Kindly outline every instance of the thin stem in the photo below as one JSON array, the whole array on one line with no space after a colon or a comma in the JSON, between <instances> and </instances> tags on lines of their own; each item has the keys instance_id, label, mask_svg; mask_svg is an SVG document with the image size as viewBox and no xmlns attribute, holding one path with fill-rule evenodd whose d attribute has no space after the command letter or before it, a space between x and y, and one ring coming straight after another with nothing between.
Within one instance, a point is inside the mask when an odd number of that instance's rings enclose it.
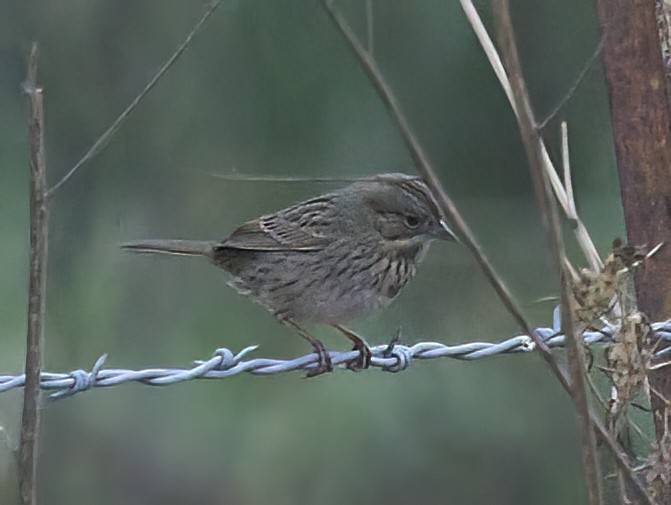
<instances>
[{"instance_id":1,"label":"thin stem","mask_svg":"<svg viewBox=\"0 0 671 505\"><path fill-rule=\"evenodd\" d=\"M332 20L347 40L380 97L396 121L400 131L420 172L436 196L442 209L476 259L505 306L524 330L533 340L543 358L554 373L566 391L570 393L571 388L568 378L556 362L546 344L531 328L519 309L519 305L478 245L474 236L449 196L440 183L428 158L404 116L392 91L375 63L367 54L343 17L334 10L326 0L322 3ZM626 456L617 443L610 435L596 413L589 409L589 416L620 465L630 470ZM645 503L652 503L643 488L630 472L626 476L632 480L633 485L644 498Z\"/></svg>"},{"instance_id":2,"label":"thin stem","mask_svg":"<svg viewBox=\"0 0 671 505\"><path fill-rule=\"evenodd\" d=\"M554 360L546 344L532 331L522 315L517 303L480 249L472 233L457 210L452 200L442 187L429 160L420 145L403 114L389 86L373 60L369 57L350 27L340 14L335 11L328 0L322 0L325 9L336 26L347 40L381 99L396 121L402 136L418 169L436 196L443 212L460 234L464 242L471 251L503 302L515 319L533 339L541 354L565 389L570 393L570 386L567 378ZM627 457L601 421L597 413L590 406L589 415L600 436L609 447L617 462L645 504L652 504L650 497L631 471ZM596 270L603 264L582 222L579 221L575 233L590 263ZM564 209L566 209L565 192L557 175L552 176L548 168L547 174L553 189ZM541 144L541 153L544 164L548 167L553 166L544 144ZM504 70L499 77L504 88L510 99L512 95ZM495 50L487 53L491 62L499 59ZM473 7L470 0L462 0L462 5ZM511 98L511 105L516 113L515 103ZM480 32L489 40L485 30ZM478 20L477 11L472 10Z\"/></svg>"},{"instance_id":3,"label":"thin stem","mask_svg":"<svg viewBox=\"0 0 671 505\"><path fill-rule=\"evenodd\" d=\"M40 396L40 382L42 358L41 341L43 337L46 290L47 249L48 239L48 218L46 202L46 165L44 145L43 97L42 90L37 84L37 45L34 42L29 60L27 78L24 84L24 92L28 95L29 113L30 182L30 261L27 340L25 370L25 382L19 453L19 482L21 502L24 505L36 505L36 473L37 453L40 418L39 402Z\"/></svg>"},{"instance_id":4,"label":"thin stem","mask_svg":"<svg viewBox=\"0 0 671 505\"><path fill-rule=\"evenodd\" d=\"M392 90L374 61L364 48L343 16L335 10L327 0L322 1L328 15L348 42L375 90L395 121L402 137L418 170L434 194L443 213L473 255L504 305L526 334L532 335L533 331L523 315L520 306L479 245L475 236L461 215L452 199L443 187L427 154L424 150L404 114ZM539 340L538 345L548 352L546 344Z\"/></svg>"},{"instance_id":5,"label":"thin stem","mask_svg":"<svg viewBox=\"0 0 671 505\"><path fill-rule=\"evenodd\" d=\"M592 67L600 55L604 44L604 39L602 38L593 53L584 64L567 91L547 116L537 127L539 130L543 130L556 116L566 105L572 97L587 73Z\"/></svg>"},{"instance_id":6,"label":"thin stem","mask_svg":"<svg viewBox=\"0 0 671 505\"><path fill-rule=\"evenodd\" d=\"M568 129L566 121L562 121L561 126L561 146L564 187L566 192L568 204L567 217L572 221L576 221L578 217L574 198L571 173L570 162L568 138Z\"/></svg>"},{"instance_id":7,"label":"thin stem","mask_svg":"<svg viewBox=\"0 0 671 505\"><path fill-rule=\"evenodd\" d=\"M516 104L514 100L512 89L502 62L490 36L476 9L471 0L460 0L462 8L489 61L491 67L498 79L506 95L515 115L517 115Z\"/></svg>"},{"instance_id":8,"label":"thin stem","mask_svg":"<svg viewBox=\"0 0 671 505\"><path fill-rule=\"evenodd\" d=\"M471 0L460 0L463 9L500 83L517 118L518 112L509 80L498 53L480 17ZM574 234L585 256L593 270L600 270L603 264L582 220L577 218L575 222ZM553 190L564 212L568 214L570 210L565 190L550 158L544 143L541 138L541 154L546 173Z\"/></svg>"},{"instance_id":9,"label":"thin stem","mask_svg":"<svg viewBox=\"0 0 671 505\"><path fill-rule=\"evenodd\" d=\"M545 360L553 371L564 388L570 393L570 385L568 379L553 358L551 353L544 341L532 331L521 312L519 305L478 245L474 236L438 179L431 163L402 112L394 94L375 63L369 56L345 19L333 9L329 0L321 0L326 12L349 44L374 88L394 119L416 165L418 170L434 193L442 210L451 224L458 232L463 241L472 253L504 304L518 323L533 340ZM652 505L652 501L640 483L633 475L626 456L618 444L610 435L596 413L590 407L589 414L592 422L612 452L619 466L629 471L625 474L645 503ZM600 259L581 222L576 233L591 263L600 265ZM558 177L555 182L550 175L550 181L556 193L564 192ZM544 163L552 165L543 144L541 151ZM508 80L504 71L502 84ZM463 0L462 4L471 2ZM511 101L514 109L515 104Z\"/></svg>"},{"instance_id":10,"label":"thin stem","mask_svg":"<svg viewBox=\"0 0 671 505\"><path fill-rule=\"evenodd\" d=\"M603 503L602 482L594 428L605 430L598 416L591 411L584 374L585 366L584 350L579 342L579 335L570 306L571 292L570 273L565 266L567 258L555 202L550 192L548 177L543 161L542 139L539 134L525 81L522 73L509 10L508 0L495 0L495 16L499 24L499 36L501 50L504 56L505 66L512 87L518 124L529 162L535 192L548 234L555 264L560 273L561 287L561 307L563 331L567 340L569 368L571 379L571 387L568 391L576 406L581 427L583 461L585 472L585 478L590 504L597 505ZM636 489L646 502L651 500L634 476L628 464L619 466L626 478L635 484ZM621 449L616 446L615 456L621 455Z\"/></svg>"},{"instance_id":11,"label":"thin stem","mask_svg":"<svg viewBox=\"0 0 671 505\"><path fill-rule=\"evenodd\" d=\"M363 177L345 176L340 177L338 176L292 176L258 175L232 174L220 174L212 172L195 172L198 175L220 179L227 181L244 182L250 182L254 183L258 182L281 183L307 183L311 184L316 183L338 183L347 182L370 181L377 180L376 176ZM194 174L194 172L189 172L190 174Z\"/></svg>"},{"instance_id":12,"label":"thin stem","mask_svg":"<svg viewBox=\"0 0 671 505\"><path fill-rule=\"evenodd\" d=\"M195 35L199 32L203 25L219 6L223 0L215 0L192 29L183 42L152 78L143 89L109 127L94 143L77 163L55 184L47 191L47 198L51 198L62 186L84 166L89 162L106 146L109 141L139 104L144 97L149 93L183 53L189 45Z\"/></svg>"}]
</instances>

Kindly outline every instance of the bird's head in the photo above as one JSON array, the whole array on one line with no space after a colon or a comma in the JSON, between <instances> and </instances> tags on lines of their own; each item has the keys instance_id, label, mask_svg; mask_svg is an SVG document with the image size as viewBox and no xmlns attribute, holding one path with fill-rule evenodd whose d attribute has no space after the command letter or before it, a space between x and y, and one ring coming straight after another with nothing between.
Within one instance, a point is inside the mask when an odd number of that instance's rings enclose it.
<instances>
[{"instance_id":1,"label":"bird's head","mask_svg":"<svg viewBox=\"0 0 671 505\"><path fill-rule=\"evenodd\" d=\"M352 193L359 196L367 222L376 230L384 241L400 247L428 243L433 239L456 240L455 236L445 221L429 188L420 178L406 175L393 173L395 174L381 174L372 179L354 183L351 187Z\"/></svg>"}]
</instances>

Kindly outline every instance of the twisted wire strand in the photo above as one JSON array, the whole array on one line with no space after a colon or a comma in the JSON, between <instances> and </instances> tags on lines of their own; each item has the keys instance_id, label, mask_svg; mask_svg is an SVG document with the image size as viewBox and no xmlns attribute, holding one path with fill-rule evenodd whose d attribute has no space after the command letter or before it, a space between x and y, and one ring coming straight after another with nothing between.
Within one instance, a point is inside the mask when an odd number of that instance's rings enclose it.
<instances>
[{"instance_id":1,"label":"twisted wire strand","mask_svg":"<svg viewBox=\"0 0 671 505\"><path fill-rule=\"evenodd\" d=\"M51 398L57 399L72 396L90 389L110 387L129 382L136 382L153 386L165 386L195 379L221 379L244 373L256 375L271 375L293 371L307 371L319 365L318 355L313 353L289 360L261 358L243 360L259 346L250 346L235 354L227 348L218 348L208 360L195 362L191 368L154 368L138 370L103 368L107 355L101 356L90 370L75 370L68 373L41 373L41 390L52 391ZM371 347L372 356L370 365L387 372L396 373L405 370L413 360L426 360L440 358L448 358L469 361L502 354L529 353L536 347L528 335L519 335L498 343L474 342L451 346L436 342L422 342L411 345L394 343ZM585 345L612 342L614 328L606 327L598 331L587 331L582 334ZM534 330L550 348L561 348L566 338L555 329L542 327ZM359 351L330 351L333 367L344 368L359 357ZM25 386L25 375L0 375L0 393ZM661 342L671 344L671 319L663 322L653 323L651 327L655 337ZM657 345L661 350L656 353L656 357L671 353L671 347Z\"/></svg>"}]
</instances>

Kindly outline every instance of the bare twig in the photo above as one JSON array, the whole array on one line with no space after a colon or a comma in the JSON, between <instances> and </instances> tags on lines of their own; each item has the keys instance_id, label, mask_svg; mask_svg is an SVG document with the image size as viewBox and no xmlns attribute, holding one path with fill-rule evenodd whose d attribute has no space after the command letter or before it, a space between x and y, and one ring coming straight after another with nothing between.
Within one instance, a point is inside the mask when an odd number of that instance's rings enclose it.
<instances>
[{"instance_id":1,"label":"bare twig","mask_svg":"<svg viewBox=\"0 0 671 505\"><path fill-rule=\"evenodd\" d=\"M518 113L511 86L498 54L471 0L460 0L463 9L495 72L516 116ZM595 413L590 405L590 415L592 423L596 428L600 438L604 441L615 458L617 464L624 471L627 479L645 504L653 504L652 500L643 486L633 474L626 455L618 443L611 435L596 412ZM546 148L541 138L541 153L547 176L554 192L565 213L570 216L572 206L564 188L553 166ZM603 264L585 227L580 218L575 218L576 225L574 232L579 243L592 269L596 271L600 270ZM559 379L566 388L569 383L558 375ZM562 371L550 365L555 373Z\"/></svg>"},{"instance_id":2,"label":"bare twig","mask_svg":"<svg viewBox=\"0 0 671 505\"><path fill-rule=\"evenodd\" d=\"M497 19L501 24L502 49L506 56L506 63L516 105L518 122L531 167L535 191L548 228L554 257L561 273L562 289L562 321L567 339L569 350L571 385L569 392L575 403L581 420L583 437L583 457L586 473L585 477L591 503L602 503L601 479L593 427L606 442L616 459L622 475L644 503L653 504L651 498L641 483L636 478L625 454L619 444L610 434L598 415L588 401L584 375L584 355L576 337L573 315L570 309L571 288L568 277L569 273L565 266L567 260L554 204L549 194L547 165L544 166L544 146L538 132L518 57L508 7L508 0L496 0Z\"/></svg>"},{"instance_id":3,"label":"bare twig","mask_svg":"<svg viewBox=\"0 0 671 505\"><path fill-rule=\"evenodd\" d=\"M592 67L599 56L603 48L603 38L602 38L593 53L583 65L583 66L566 92L563 96L547 116L537 127L539 130L543 130L549 122L553 120L559 112L563 109L573 96L575 92L587 73Z\"/></svg>"},{"instance_id":4,"label":"bare twig","mask_svg":"<svg viewBox=\"0 0 671 505\"><path fill-rule=\"evenodd\" d=\"M541 137L540 142L541 155L546 174L557 198L568 218L574 222L574 233L592 269L596 271L600 270L603 264L584 225L576 213L572 193L570 186L564 188L555 170L543 141ZM460 0L463 9L494 71L498 78L516 116L519 115L518 106L514 98L511 85L498 53L471 0ZM618 443L614 440L601 421L598 414L591 412L592 422L597 428L600 437L604 440L615 457L618 464L622 469L629 472L628 477L634 487L647 503L650 499L642 485L635 479L627 462L627 458ZM558 375L561 371L546 359L564 386L568 387L568 382ZM568 268L569 263L565 261L565 267Z\"/></svg>"},{"instance_id":5,"label":"bare twig","mask_svg":"<svg viewBox=\"0 0 671 505\"><path fill-rule=\"evenodd\" d=\"M341 33L346 39L379 96L396 122L416 167L435 196L441 209L464 243L469 249L504 305L524 332L530 336L534 333L523 315L519 304L480 247L475 236L461 215L452 199L443 187L429 158L420 143L401 109L396 97L376 63L366 51L348 23L332 6L328 0L321 0L327 13ZM545 343L538 339L540 345L547 349Z\"/></svg>"},{"instance_id":6,"label":"bare twig","mask_svg":"<svg viewBox=\"0 0 671 505\"><path fill-rule=\"evenodd\" d=\"M544 358L566 390L570 391L570 385L564 373L554 359L546 343L534 332L522 313L519 304L507 287L500 275L496 272L479 245L475 237L437 177L436 172L401 110L396 98L374 60L367 54L346 20L334 9L328 1L324 0L325 7L329 15L346 39L359 60L371 83L397 123L401 134L419 171L436 196L441 209L471 252L499 296L502 302L525 333L531 337Z\"/></svg>"},{"instance_id":7,"label":"bare twig","mask_svg":"<svg viewBox=\"0 0 671 505\"><path fill-rule=\"evenodd\" d=\"M571 307L571 283L568 272L560 258L566 258L563 240L555 238L551 240L556 251L555 256L561 270L561 307L563 332L567 335L567 357L572 386L571 391L572 398L576 406L581 432L582 442L581 446L583 463L585 471L585 479L590 503L594 505L603 504L602 473L599 460L595 430L592 424L591 414L589 408L589 399L585 376L585 353L583 345L578 336L579 332ZM557 227L553 233L556 237L560 237L561 229ZM556 216L556 206L551 210ZM554 221L558 225L558 220Z\"/></svg>"},{"instance_id":8,"label":"bare twig","mask_svg":"<svg viewBox=\"0 0 671 505\"><path fill-rule=\"evenodd\" d=\"M358 176L290 176L264 175L228 174L220 174L212 172L189 172L193 174L220 179L227 181L244 182L250 182L255 183L259 182L278 183L287 183L291 184L296 183L332 183L353 182L377 180L375 176L362 177Z\"/></svg>"},{"instance_id":9,"label":"bare twig","mask_svg":"<svg viewBox=\"0 0 671 505\"><path fill-rule=\"evenodd\" d=\"M546 344L531 331L521 312L518 304L479 247L472 233L456 208L453 202L440 183L428 158L403 114L397 101L389 86L375 63L366 52L351 28L341 15L335 11L328 0L322 0L324 7L336 26L347 40L381 99L396 121L402 136L418 169L436 196L443 212L469 248L494 287L502 302L525 331L532 336L543 357L549 364L564 387L568 391L569 383L563 372L554 361ZM626 474L643 499L644 503L653 504L645 490L632 474L627 457L618 444L610 435L596 413L590 409L590 416L600 435L610 449L619 465L630 472ZM580 221L575 232L591 264L600 267L601 261L583 225ZM560 197L565 191L555 173L556 181L550 176L550 182L564 208L564 200ZM552 165L544 145L542 151L544 164ZM503 67L502 83L507 82ZM470 3L469 0L462 0L462 3ZM497 56L495 50L492 54Z\"/></svg>"},{"instance_id":10,"label":"bare twig","mask_svg":"<svg viewBox=\"0 0 671 505\"><path fill-rule=\"evenodd\" d=\"M516 116L517 115L516 104L514 100L512 89L499 55L484 24L471 0L460 0L462 8L489 61L491 66L501 85Z\"/></svg>"},{"instance_id":11,"label":"bare twig","mask_svg":"<svg viewBox=\"0 0 671 505\"><path fill-rule=\"evenodd\" d=\"M500 83L516 116L518 113L510 83L498 53L471 0L460 0L463 9ZM592 269L598 271L604 265L581 219L575 218L574 234L581 248ZM570 207L565 190L550 158L544 143L541 138L541 154L548 178L556 197L565 213L570 213Z\"/></svg>"},{"instance_id":12,"label":"bare twig","mask_svg":"<svg viewBox=\"0 0 671 505\"><path fill-rule=\"evenodd\" d=\"M495 0L494 4L500 44L508 76L512 85L513 95L516 105L518 124L529 163L534 190L548 235L556 268L560 272L561 288L561 303L562 329L567 338L569 370L571 387L569 392L576 406L581 426L583 461L589 501L591 505L598 505L603 503L601 484L601 473L599 465L595 434L590 421L589 406L584 374L585 369L583 351L578 341L570 301L572 296L569 273L565 268L566 255L561 228L555 202L552 196L543 166L540 139L528 93L525 80L522 73L509 10L508 0Z\"/></svg>"},{"instance_id":13,"label":"bare twig","mask_svg":"<svg viewBox=\"0 0 671 505\"><path fill-rule=\"evenodd\" d=\"M396 121L402 136L418 169L434 192L443 211L457 231L480 265L488 279L492 284L503 303L526 333L532 337L536 346L565 389L569 392L570 386L568 380L553 358L546 344L533 332L519 309L519 305L480 249L474 236L456 208L453 202L440 183L430 162L404 116L392 91L375 63L367 54L346 21L331 6L328 0L322 0L327 12L338 28L347 40L380 97ZM609 447L619 465L629 470L627 477L632 480L632 484L643 497L644 503L653 505L642 486L631 473L627 456L608 432L596 413L590 409L589 414L600 435Z\"/></svg>"},{"instance_id":14,"label":"bare twig","mask_svg":"<svg viewBox=\"0 0 671 505\"><path fill-rule=\"evenodd\" d=\"M132 101L103 134L99 137L83 156L61 179L48 190L47 194L47 198L51 198L70 178L97 155L106 145L109 141L135 109L143 98L151 91L187 48L195 35L199 32L203 25L219 6L223 0L215 0L192 29L183 42L152 78L143 89Z\"/></svg>"},{"instance_id":15,"label":"bare twig","mask_svg":"<svg viewBox=\"0 0 671 505\"><path fill-rule=\"evenodd\" d=\"M521 312L518 303L479 246L475 237L438 179L428 157L421 146L400 108L394 94L376 64L365 51L360 42L344 18L332 8L328 1L323 1L328 13L347 40L380 97L394 118L415 162L418 169L436 196L441 207L450 222L457 230L462 239L480 265L483 271L499 296L502 302L526 334L532 338L541 355L570 395L570 384L565 374L554 359L549 348L540 336L533 331Z\"/></svg>"},{"instance_id":16,"label":"bare twig","mask_svg":"<svg viewBox=\"0 0 671 505\"><path fill-rule=\"evenodd\" d=\"M627 455L620 445L612 436L599 416L590 405L590 416L597 433L603 442L605 442L614 458L620 472L635 493L640 502L646 505L656 505L656 503L652 498L644 486L635 475L632 465Z\"/></svg>"},{"instance_id":17,"label":"bare twig","mask_svg":"<svg viewBox=\"0 0 671 505\"><path fill-rule=\"evenodd\" d=\"M568 204L568 208L566 213L568 220L575 222L578 218L573 191L572 180L570 166L567 123L564 120L561 124L561 130L562 162L564 183Z\"/></svg>"},{"instance_id":18,"label":"bare twig","mask_svg":"<svg viewBox=\"0 0 671 505\"><path fill-rule=\"evenodd\" d=\"M48 231L46 197L46 166L44 146L43 107L42 89L37 85L37 44L34 42L29 60L27 78L23 87L28 98L29 110L30 182L31 217L30 222L30 270L28 312L28 325L25 370L26 379L21 426L19 457L19 481L21 501L22 505L36 505L36 471L38 436L40 421L39 400L42 357L41 344L44 328L44 308L45 304Z\"/></svg>"},{"instance_id":19,"label":"bare twig","mask_svg":"<svg viewBox=\"0 0 671 505\"><path fill-rule=\"evenodd\" d=\"M604 411L608 409L608 406L606 401L602 395L590 374L586 374L587 383L593 396L598 403ZM630 418L628 418L627 421L628 426L634 430L639 436L643 440L652 447L652 441L647 433L646 434L640 426Z\"/></svg>"}]
</instances>

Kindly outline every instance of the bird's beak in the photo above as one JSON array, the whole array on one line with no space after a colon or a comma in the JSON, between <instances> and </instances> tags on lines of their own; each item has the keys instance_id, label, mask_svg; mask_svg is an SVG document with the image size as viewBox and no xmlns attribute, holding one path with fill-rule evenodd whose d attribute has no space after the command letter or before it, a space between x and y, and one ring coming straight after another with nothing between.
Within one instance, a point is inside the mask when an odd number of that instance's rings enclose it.
<instances>
[{"instance_id":1,"label":"bird's beak","mask_svg":"<svg viewBox=\"0 0 671 505\"><path fill-rule=\"evenodd\" d=\"M445 220L441 219L439 222L440 226L435 232L435 236L437 239L455 241L459 242L457 237L448 225Z\"/></svg>"}]
</instances>

